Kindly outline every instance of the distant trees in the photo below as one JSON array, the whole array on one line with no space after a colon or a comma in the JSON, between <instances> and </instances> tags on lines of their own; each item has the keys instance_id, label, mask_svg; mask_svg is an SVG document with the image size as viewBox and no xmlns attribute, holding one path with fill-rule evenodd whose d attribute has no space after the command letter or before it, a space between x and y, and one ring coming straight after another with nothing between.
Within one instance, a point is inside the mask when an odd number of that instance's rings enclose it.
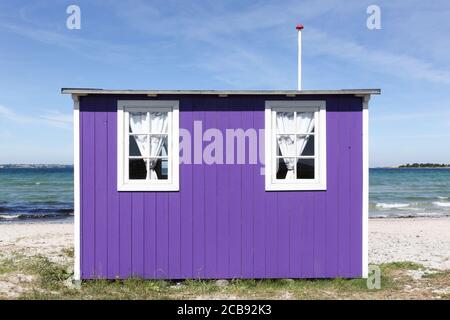
<instances>
[{"instance_id":1,"label":"distant trees","mask_svg":"<svg viewBox=\"0 0 450 320\"><path fill-rule=\"evenodd\" d=\"M409 164L404 164L399 166L399 168L443 168L450 167L450 164L444 164L426 163L413 163L411 164L407 163Z\"/></svg>"}]
</instances>

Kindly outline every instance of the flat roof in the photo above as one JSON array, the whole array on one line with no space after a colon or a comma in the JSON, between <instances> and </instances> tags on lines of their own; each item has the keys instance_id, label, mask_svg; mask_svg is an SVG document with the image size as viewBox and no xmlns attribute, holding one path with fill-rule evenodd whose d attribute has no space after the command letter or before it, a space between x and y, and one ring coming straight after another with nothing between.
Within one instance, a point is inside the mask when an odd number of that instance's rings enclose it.
<instances>
[{"instance_id":1,"label":"flat roof","mask_svg":"<svg viewBox=\"0 0 450 320\"><path fill-rule=\"evenodd\" d=\"M61 88L61 94L85 95L92 94L110 94L143 95L364 95L381 94L381 89L350 89L328 90L251 90L126 90L95 89L93 88Z\"/></svg>"}]
</instances>

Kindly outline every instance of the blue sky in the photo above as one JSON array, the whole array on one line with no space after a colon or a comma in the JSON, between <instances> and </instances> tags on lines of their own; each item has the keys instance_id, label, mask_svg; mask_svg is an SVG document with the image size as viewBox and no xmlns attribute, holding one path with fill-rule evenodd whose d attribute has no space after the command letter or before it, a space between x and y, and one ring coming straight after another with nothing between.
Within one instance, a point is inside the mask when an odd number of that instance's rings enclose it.
<instances>
[{"instance_id":1,"label":"blue sky","mask_svg":"<svg viewBox=\"0 0 450 320\"><path fill-rule=\"evenodd\" d=\"M306 26L303 35L303 89L382 88L382 95L373 97L370 104L370 166L393 165L408 162L450 162L450 3L446 1L330 1L126 1L60 1L48 0L32 1L2 0L0 6L0 163L72 163L72 102L69 96L60 95L60 87L78 87L150 89L296 89L296 39L295 24L301 22ZM81 7L81 30L67 30L66 25L66 9L71 3ZM381 30L370 30L366 27L367 7L376 3L381 9Z\"/></svg>"}]
</instances>

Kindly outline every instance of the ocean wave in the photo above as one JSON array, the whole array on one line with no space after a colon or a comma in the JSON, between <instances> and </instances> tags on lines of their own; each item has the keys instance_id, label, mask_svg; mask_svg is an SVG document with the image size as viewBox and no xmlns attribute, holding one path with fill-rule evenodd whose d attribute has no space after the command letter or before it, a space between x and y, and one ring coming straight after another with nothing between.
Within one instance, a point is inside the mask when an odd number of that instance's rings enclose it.
<instances>
[{"instance_id":1,"label":"ocean wave","mask_svg":"<svg viewBox=\"0 0 450 320\"><path fill-rule=\"evenodd\" d=\"M3 220L15 220L36 219L52 219L63 218L71 216L73 216L73 210L69 212L48 213L44 214L29 214L25 213L21 214L4 214L0 215L0 221Z\"/></svg>"},{"instance_id":2,"label":"ocean wave","mask_svg":"<svg viewBox=\"0 0 450 320\"><path fill-rule=\"evenodd\" d=\"M433 218L450 217L450 213L434 212L429 212L411 213L407 213L385 214L381 214L373 212L372 211L369 215L370 220L371 219L383 219L387 218L392 219L400 219L421 218Z\"/></svg>"},{"instance_id":3,"label":"ocean wave","mask_svg":"<svg viewBox=\"0 0 450 320\"><path fill-rule=\"evenodd\" d=\"M440 207L450 207L450 202L433 202L434 205Z\"/></svg>"},{"instance_id":4,"label":"ocean wave","mask_svg":"<svg viewBox=\"0 0 450 320\"><path fill-rule=\"evenodd\" d=\"M410 206L410 204L406 203L378 203L377 202L376 207L384 209L392 209L405 208Z\"/></svg>"},{"instance_id":5,"label":"ocean wave","mask_svg":"<svg viewBox=\"0 0 450 320\"><path fill-rule=\"evenodd\" d=\"M0 220L12 220L17 219L21 216L19 215L0 215Z\"/></svg>"},{"instance_id":6,"label":"ocean wave","mask_svg":"<svg viewBox=\"0 0 450 320\"><path fill-rule=\"evenodd\" d=\"M438 196L437 198L441 200L446 200L449 198L445 196Z\"/></svg>"}]
</instances>

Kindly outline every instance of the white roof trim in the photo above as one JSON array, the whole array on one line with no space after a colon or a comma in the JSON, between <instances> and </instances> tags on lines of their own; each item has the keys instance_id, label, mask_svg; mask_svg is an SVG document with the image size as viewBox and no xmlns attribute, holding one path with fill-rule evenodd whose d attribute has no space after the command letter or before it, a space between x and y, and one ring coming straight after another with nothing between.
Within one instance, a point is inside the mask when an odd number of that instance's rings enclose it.
<instances>
[{"instance_id":1,"label":"white roof trim","mask_svg":"<svg viewBox=\"0 0 450 320\"><path fill-rule=\"evenodd\" d=\"M350 89L328 90L251 90L117 90L101 89L79 88L62 88L60 93L78 95L97 94L115 94L138 95L218 95L288 95L292 96L301 95L362 95L381 94L381 89Z\"/></svg>"}]
</instances>

